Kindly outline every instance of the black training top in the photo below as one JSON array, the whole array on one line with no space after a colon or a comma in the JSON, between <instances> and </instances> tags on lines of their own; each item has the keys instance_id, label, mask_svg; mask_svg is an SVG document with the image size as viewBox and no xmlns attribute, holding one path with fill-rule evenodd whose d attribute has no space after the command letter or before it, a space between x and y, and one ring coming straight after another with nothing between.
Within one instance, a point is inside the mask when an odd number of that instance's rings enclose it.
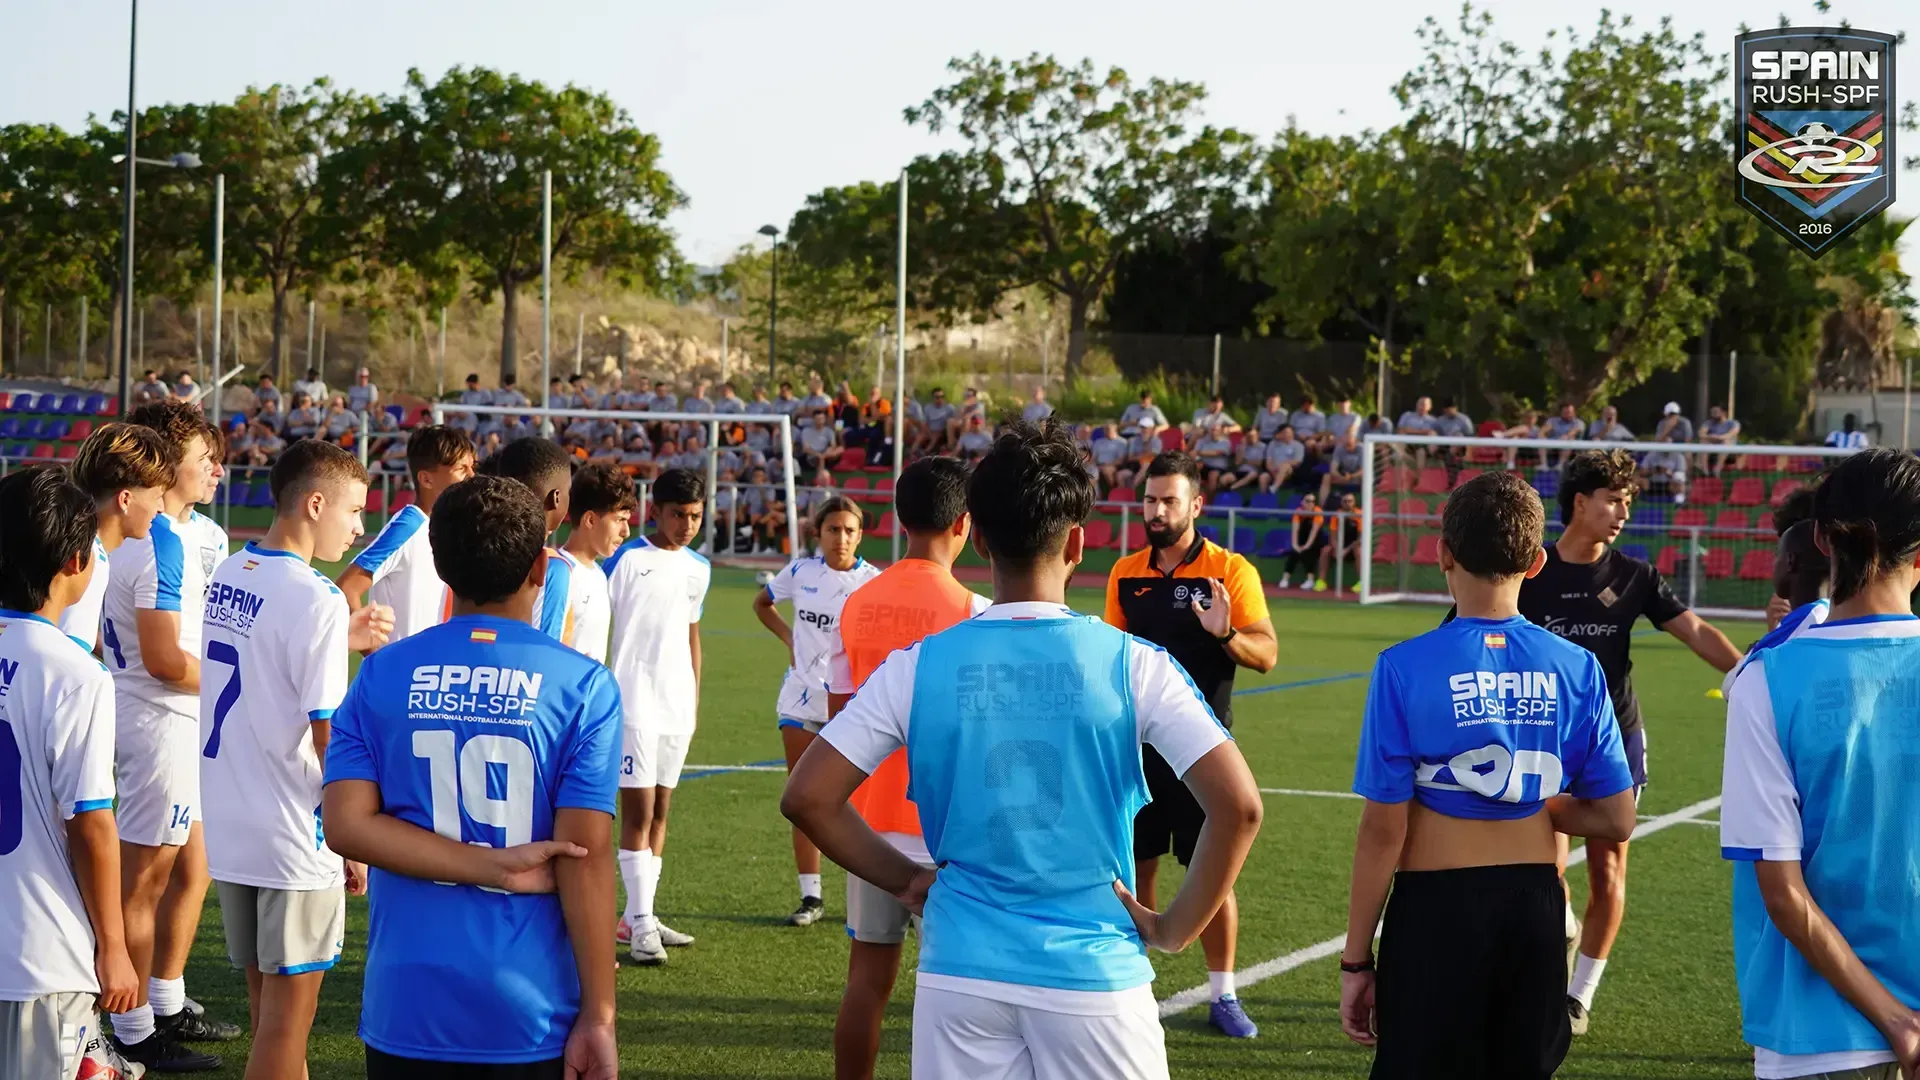
<instances>
[{"instance_id":1,"label":"black training top","mask_svg":"<svg viewBox=\"0 0 1920 1080\"><path fill-rule=\"evenodd\" d=\"M1532 622L1591 651L1600 662L1623 736L1642 728L1642 718L1631 680L1630 642L1634 624L1644 614L1657 629L1688 611L1687 605L1675 596L1655 566L1610 547L1594 564L1566 563L1553 545L1546 546L1547 561L1539 574L1523 583L1519 599L1520 613Z\"/></svg>"}]
</instances>

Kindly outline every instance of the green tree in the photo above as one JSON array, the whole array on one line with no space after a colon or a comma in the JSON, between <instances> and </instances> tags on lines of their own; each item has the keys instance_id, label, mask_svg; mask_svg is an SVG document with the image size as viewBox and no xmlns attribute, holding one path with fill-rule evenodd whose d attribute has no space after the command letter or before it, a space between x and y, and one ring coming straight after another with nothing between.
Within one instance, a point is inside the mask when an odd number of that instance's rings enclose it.
<instances>
[{"instance_id":1,"label":"green tree","mask_svg":"<svg viewBox=\"0 0 1920 1080\"><path fill-rule=\"evenodd\" d=\"M569 85L556 90L544 84L482 68L455 68L431 84L417 70L410 72L406 91L357 125L353 147L340 154L337 179L357 191L357 201L381 221L383 254L389 263L404 262L429 283L443 289L463 269L472 295L483 303L499 292L503 300L501 373L515 372L518 289L541 275L541 172L553 172L553 248L556 272L571 276L589 267L622 284L658 287L675 278L678 260L664 217L685 199L659 164L660 145L607 96Z\"/></svg>"},{"instance_id":2,"label":"green tree","mask_svg":"<svg viewBox=\"0 0 1920 1080\"><path fill-rule=\"evenodd\" d=\"M883 296L875 293L852 262L815 262L792 258L783 243L779 267L777 366L844 376L853 358L870 350L875 331L884 321L882 311L892 312L892 285ZM729 305L744 330L761 338L763 355L769 314L772 249L744 245L704 284L713 297Z\"/></svg>"}]
</instances>

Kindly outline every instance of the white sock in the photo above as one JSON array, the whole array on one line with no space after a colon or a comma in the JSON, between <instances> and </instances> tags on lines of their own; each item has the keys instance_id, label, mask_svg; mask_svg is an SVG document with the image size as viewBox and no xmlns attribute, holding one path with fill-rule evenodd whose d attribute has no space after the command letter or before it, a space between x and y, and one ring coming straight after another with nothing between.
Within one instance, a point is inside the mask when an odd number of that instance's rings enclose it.
<instances>
[{"instance_id":1,"label":"white sock","mask_svg":"<svg viewBox=\"0 0 1920 1080\"><path fill-rule=\"evenodd\" d=\"M1574 974L1568 990L1568 995L1579 1001L1585 1009L1591 1010L1594 996L1607 963L1606 959L1595 959L1581 953L1577 958Z\"/></svg>"},{"instance_id":2,"label":"white sock","mask_svg":"<svg viewBox=\"0 0 1920 1080\"><path fill-rule=\"evenodd\" d=\"M644 893L646 903L644 914L650 917L654 914L660 880L662 873L663 857L656 853L650 853L642 870L645 876Z\"/></svg>"},{"instance_id":3,"label":"white sock","mask_svg":"<svg viewBox=\"0 0 1920 1080\"><path fill-rule=\"evenodd\" d=\"M803 898L809 897L817 899L822 898L822 875L817 873L807 874L797 874L800 892Z\"/></svg>"},{"instance_id":4,"label":"white sock","mask_svg":"<svg viewBox=\"0 0 1920 1080\"><path fill-rule=\"evenodd\" d=\"M184 1009L186 997L184 977L169 980L149 977L149 1001L153 1014L157 1017L166 1017L175 1015Z\"/></svg>"},{"instance_id":5,"label":"white sock","mask_svg":"<svg viewBox=\"0 0 1920 1080\"><path fill-rule=\"evenodd\" d=\"M622 849L617 852L617 860L622 881L626 894L626 901L624 915L631 926L640 911L639 904L641 889L642 868L646 852Z\"/></svg>"},{"instance_id":6,"label":"white sock","mask_svg":"<svg viewBox=\"0 0 1920 1080\"><path fill-rule=\"evenodd\" d=\"M1209 971L1208 975L1209 985L1212 1001L1236 996L1235 972L1229 971Z\"/></svg>"},{"instance_id":7,"label":"white sock","mask_svg":"<svg viewBox=\"0 0 1920 1080\"><path fill-rule=\"evenodd\" d=\"M137 1006L126 1013L112 1014L111 1020L115 1035L122 1044L131 1046L144 1041L155 1034L155 1023L152 1005Z\"/></svg>"},{"instance_id":8,"label":"white sock","mask_svg":"<svg viewBox=\"0 0 1920 1080\"><path fill-rule=\"evenodd\" d=\"M639 860L637 885L632 903L634 913L631 919L631 924L636 935L652 930L655 926L653 910L658 878L659 861L649 849L637 853Z\"/></svg>"}]
</instances>

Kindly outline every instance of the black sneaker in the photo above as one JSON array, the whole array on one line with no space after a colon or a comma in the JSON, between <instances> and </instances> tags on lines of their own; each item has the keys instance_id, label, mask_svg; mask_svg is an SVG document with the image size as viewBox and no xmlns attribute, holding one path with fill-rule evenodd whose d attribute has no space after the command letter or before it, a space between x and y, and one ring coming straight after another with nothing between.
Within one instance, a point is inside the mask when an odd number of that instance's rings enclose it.
<instances>
[{"instance_id":1,"label":"black sneaker","mask_svg":"<svg viewBox=\"0 0 1920 1080\"><path fill-rule=\"evenodd\" d=\"M219 1056L198 1051L166 1037L160 1030L137 1044L120 1044L121 1054L130 1062L145 1066L150 1073L174 1073L207 1072L221 1069L223 1062Z\"/></svg>"},{"instance_id":2,"label":"black sneaker","mask_svg":"<svg viewBox=\"0 0 1920 1080\"><path fill-rule=\"evenodd\" d=\"M168 1016L156 1016L156 1029L175 1042L221 1042L235 1040L241 1036L242 1030L235 1024L212 1019L184 1008L181 1012Z\"/></svg>"},{"instance_id":3,"label":"black sneaker","mask_svg":"<svg viewBox=\"0 0 1920 1080\"><path fill-rule=\"evenodd\" d=\"M793 926L809 926L825 917L825 913L822 898L811 896L804 896L800 907L787 917L787 924Z\"/></svg>"}]
</instances>

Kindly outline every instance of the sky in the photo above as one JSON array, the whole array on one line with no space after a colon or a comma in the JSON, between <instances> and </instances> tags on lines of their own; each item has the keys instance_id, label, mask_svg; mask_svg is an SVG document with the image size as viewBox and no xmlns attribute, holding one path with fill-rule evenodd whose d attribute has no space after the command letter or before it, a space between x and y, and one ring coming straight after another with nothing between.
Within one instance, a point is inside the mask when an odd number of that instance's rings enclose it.
<instances>
[{"instance_id":1,"label":"sky","mask_svg":"<svg viewBox=\"0 0 1920 1080\"><path fill-rule=\"evenodd\" d=\"M1307 130L1334 134L1390 126L1400 118L1390 88L1420 58L1415 29L1429 15L1448 22L1459 12L1455 0L1349 0L1336 4L1287 0L1110 0L1098 6L1063 0L970 0L936 22L922 13L935 7L864 0L735 0L726 4L624 0L332 0L322 5L266 0L147 0L140 4L138 86L140 103L229 100L251 85L304 84L319 76L369 94L398 92L410 67L434 76L455 65L490 66L553 83L573 83L607 93L663 143L663 163L690 201L669 220L684 254L697 264L717 263L766 223L783 226L808 195L827 187L890 177L915 155L945 149L947 142L907 124L900 113L946 82L946 61L974 52L1018 58L1034 51L1122 66L1131 74L1198 81L1209 89L1205 120L1265 138L1294 119ZM0 123L51 122L72 126L126 105L128 0L0 0ZM1681 32L1702 32L1715 52L1728 52L1740 23L1771 27L1783 12L1799 26L1837 23L1920 38L1920 5L1910 0L1835 0L1831 15L1817 15L1810 1L1612 0L1604 6L1648 26L1671 12ZM1603 5L1589 0L1495 0L1485 3L1502 35L1532 50L1555 28L1590 29ZM1920 215L1920 171L1904 170L1897 213ZM1920 99L1920 62L1908 43L1900 98ZM1907 264L1920 255L1920 228L1908 233Z\"/></svg>"}]
</instances>

